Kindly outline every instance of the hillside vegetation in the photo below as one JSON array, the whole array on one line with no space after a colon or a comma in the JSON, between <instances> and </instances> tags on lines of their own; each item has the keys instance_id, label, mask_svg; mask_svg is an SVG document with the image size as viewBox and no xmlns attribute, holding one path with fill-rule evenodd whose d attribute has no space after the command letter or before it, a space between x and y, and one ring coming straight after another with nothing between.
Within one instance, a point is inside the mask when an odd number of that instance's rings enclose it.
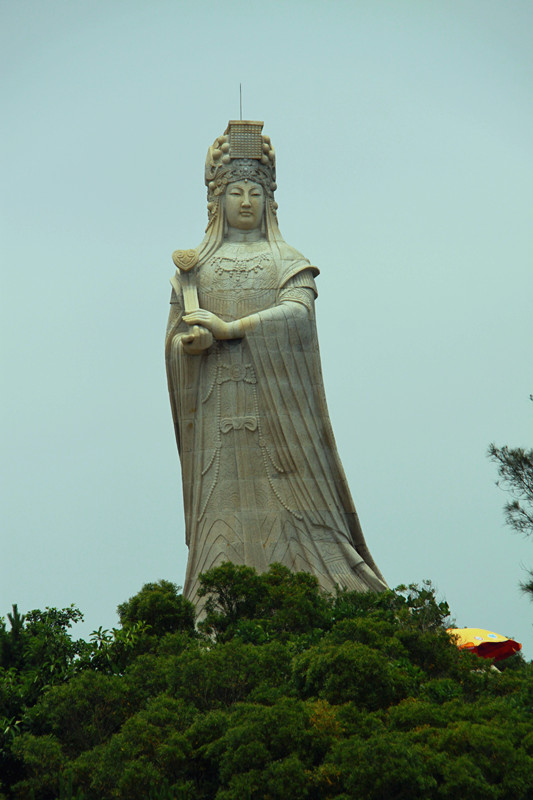
<instances>
[{"instance_id":1,"label":"hillside vegetation","mask_svg":"<svg viewBox=\"0 0 533 800\"><path fill-rule=\"evenodd\" d=\"M120 626L112 631L97 630L88 642L73 639L69 629L82 616L76 608L36 610L22 616L15 607L0 627L0 799L7 800L281 800L519 800L533 797L533 668L516 655L497 670L489 662L458 650L446 632L449 607L437 601L430 585L403 587L380 594L339 593L335 598L322 595L313 576L274 565L262 576L249 568L225 564L202 576L206 614L196 628L193 607L166 581L145 585L139 593L118 607Z\"/></svg>"}]
</instances>

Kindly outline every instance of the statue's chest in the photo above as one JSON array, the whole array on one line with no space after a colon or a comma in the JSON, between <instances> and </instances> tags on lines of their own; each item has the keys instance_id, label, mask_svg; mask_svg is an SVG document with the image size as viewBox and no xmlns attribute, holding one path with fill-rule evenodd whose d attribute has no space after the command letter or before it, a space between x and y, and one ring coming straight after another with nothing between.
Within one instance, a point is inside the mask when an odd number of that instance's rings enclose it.
<instances>
[{"instance_id":1,"label":"statue's chest","mask_svg":"<svg viewBox=\"0 0 533 800\"><path fill-rule=\"evenodd\" d=\"M274 304L278 285L276 264L269 250L255 250L248 252L248 248L240 248L230 249L222 248L200 269L198 277L198 290L201 307L223 316L235 318L266 308Z\"/></svg>"}]
</instances>

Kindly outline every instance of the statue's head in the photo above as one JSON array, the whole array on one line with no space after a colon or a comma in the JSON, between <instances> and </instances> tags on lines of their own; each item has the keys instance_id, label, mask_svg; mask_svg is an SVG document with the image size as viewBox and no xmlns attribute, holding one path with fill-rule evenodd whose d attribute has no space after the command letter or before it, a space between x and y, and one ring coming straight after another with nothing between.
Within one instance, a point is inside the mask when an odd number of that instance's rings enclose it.
<instances>
[{"instance_id":1,"label":"statue's head","mask_svg":"<svg viewBox=\"0 0 533 800\"><path fill-rule=\"evenodd\" d=\"M245 231L253 231L259 228L261 235L280 257L294 258L294 254L301 256L284 241L278 226L274 194L276 187L275 153L268 136L262 134L263 121L230 121L224 135L218 137L208 151L205 167L205 181L208 191L208 223L203 241L196 249L197 259L196 263L200 266L208 260L223 243L229 232L229 227Z\"/></svg>"},{"instance_id":2,"label":"statue's head","mask_svg":"<svg viewBox=\"0 0 533 800\"><path fill-rule=\"evenodd\" d=\"M227 224L232 227L244 231L250 231L261 227L265 205L265 195L262 184L246 179L239 181L228 183L224 198L224 210Z\"/></svg>"},{"instance_id":3,"label":"statue's head","mask_svg":"<svg viewBox=\"0 0 533 800\"><path fill-rule=\"evenodd\" d=\"M224 207L228 224L243 230L251 230L260 224L265 209L275 217L277 206L274 199L274 192L276 188L275 175L275 153L268 136L262 135L263 122L251 121L230 121L224 135L218 137L208 151L205 169L205 181L208 188L208 208L209 218L208 229L221 214Z\"/></svg>"}]
</instances>

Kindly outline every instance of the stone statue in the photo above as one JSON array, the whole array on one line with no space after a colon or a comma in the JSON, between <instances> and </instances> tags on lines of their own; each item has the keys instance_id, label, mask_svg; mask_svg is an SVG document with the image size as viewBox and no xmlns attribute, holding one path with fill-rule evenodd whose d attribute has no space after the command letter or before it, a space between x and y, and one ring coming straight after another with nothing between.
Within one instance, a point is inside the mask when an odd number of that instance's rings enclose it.
<instances>
[{"instance_id":1,"label":"stone statue","mask_svg":"<svg viewBox=\"0 0 533 800\"><path fill-rule=\"evenodd\" d=\"M323 589L380 590L388 588L367 547L338 454L326 406L314 315L318 269L281 237L276 215L275 153L268 136L262 135L263 122L231 121L224 135L218 137L208 152L204 176L208 189L208 223L204 240L196 249L173 252L176 269L172 282L171 306L166 339L166 361L171 405L182 468L188 562L183 594L196 602L199 574L225 561L252 566L261 572L277 561L293 570L314 573Z\"/></svg>"}]
</instances>

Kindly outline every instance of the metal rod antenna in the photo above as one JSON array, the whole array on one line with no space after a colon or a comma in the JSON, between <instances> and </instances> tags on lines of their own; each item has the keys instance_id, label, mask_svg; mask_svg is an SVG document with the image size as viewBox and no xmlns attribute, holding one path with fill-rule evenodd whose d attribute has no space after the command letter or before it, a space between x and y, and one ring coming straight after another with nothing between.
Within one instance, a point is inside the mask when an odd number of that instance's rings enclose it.
<instances>
[{"instance_id":1,"label":"metal rod antenna","mask_svg":"<svg viewBox=\"0 0 533 800\"><path fill-rule=\"evenodd\" d=\"M239 84L240 100L240 119L242 122L242 83Z\"/></svg>"}]
</instances>

